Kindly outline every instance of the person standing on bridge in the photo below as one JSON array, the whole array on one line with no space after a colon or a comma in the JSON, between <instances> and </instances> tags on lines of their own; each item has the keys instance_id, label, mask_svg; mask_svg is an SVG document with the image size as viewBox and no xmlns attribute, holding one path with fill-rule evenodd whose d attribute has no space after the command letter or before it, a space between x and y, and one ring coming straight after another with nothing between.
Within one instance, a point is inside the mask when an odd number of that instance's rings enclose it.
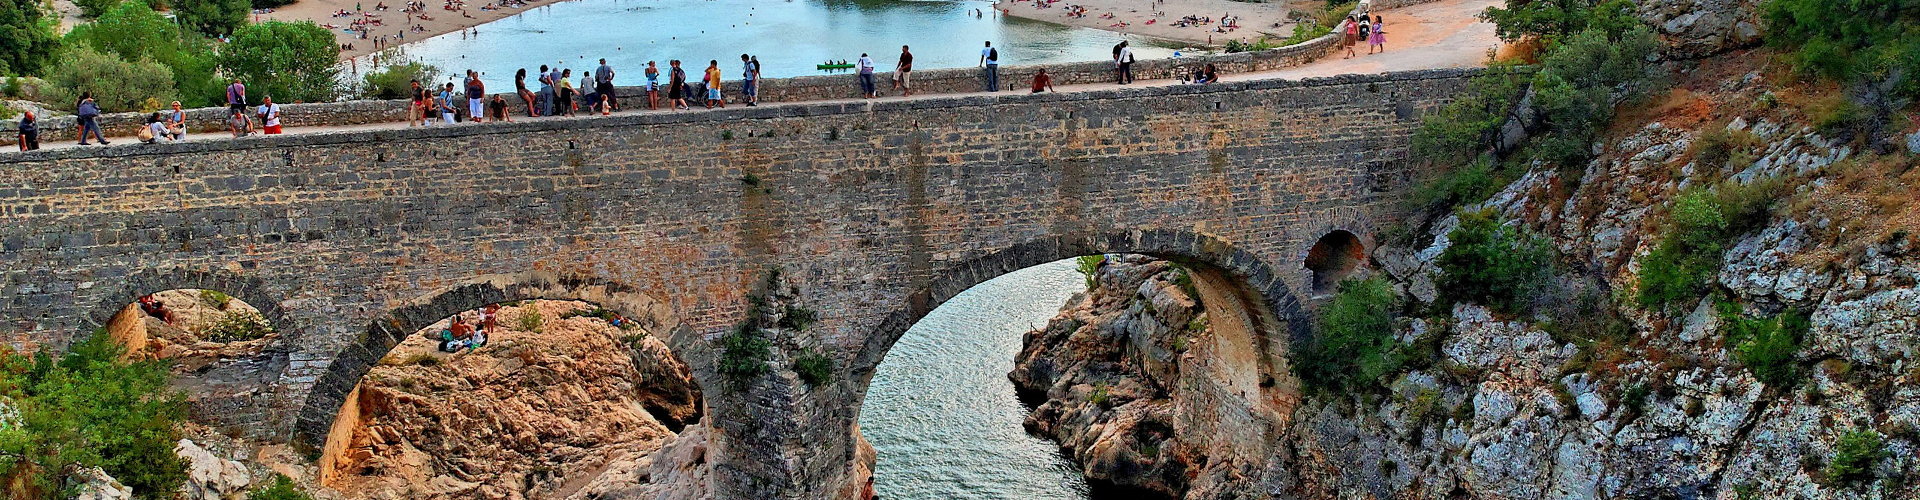
<instances>
[{"instance_id":1,"label":"person standing on bridge","mask_svg":"<svg viewBox=\"0 0 1920 500\"><path fill-rule=\"evenodd\" d=\"M986 90L990 92L997 92L999 89L998 78L998 68L999 60L997 50L991 46L991 42L987 41L981 53L979 63L983 69L983 73Z\"/></svg>"},{"instance_id":2,"label":"person standing on bridge","mask_svg":"<svg viewBox=\"0 0 1920 500\"><path fill-rule=\"evenodd\" d=\"M470 120L477 123L484 121L486 98L484 84L480 79L476 71L468 69L464 92L469 110Z\"/></svg>"},{"instance_id":3,"label":"person standing on bridge","mask_svg":"<svg viewBox=\"0 0 1920 500\"><path fill-rule=\"evenodd\" d=\"M863 93L863 98L873 98L877 97L877 88L874 78L874 63L871 57L863 52L857 61L859 82Z\"/></svg>"},{"instance_id":4,"label":"person standing on bridge","mask_svg":"<svg viewBox=\"0 0 1920 500\"><path fill-rule=\"evenodd\" d=\"M657 110L659 98L659 86L658 81L660 72L655 61L649 60L644 73L646 81L646 90L649 110Z\"/></svg>"},{"instance_id":5,"label":"person standing on bridge","mask_svg":"<svg viewBox=\"0 0 1920 500\"><path fill-rule=\"evenodd\" d=\"M542 64L539 68L537 79L541 86L538 96L539 112L534 116L553 116L552 105L554 96L553 89L553 82L550 77L549 72L549 66Z\"/></svg>"},{"instance_id":6,"label":"person standing on bridge","mask_svg":"<svg viewBox=\"0 0 1920 500\"><path fill-rule=\"evenodd\" d=\"M1117 57L1118 69L1118 83L1122 85L1127 85L1134 82L1134 77L1132 73L1131 67L1135 60L1134 55L1128 42L1124 41L1120 43L1120 50Z\"/></svg>"},{"instance_id":7,"label":"person standing on bridge","mask_svg":"<svg viewBox=\"0 0 1920 500\"><path fill-rule=\"evenodd\" d=\"M722 79L722 75L718 65L717 60L710 60L710 65L705 72L704 82L706 89L707 97L706 108L711 109L717 106L724 109L724 101L721 91Z\"/></svg>"},{"instance_id":8,"label":"person standing on bridge","mask_svg":"<svg viewBox=\"0 0 1920 500\"><path fill-rule=\"evenodd\" d=\"M427 92L418 79L412 79L410 82L410 87L409 91L410 103L408 111L408 123L409 127L421 125L426 125L422 121L428 108L427 99Z\"/></svg>"},{"instance_id":9,"label":"person standing on bridge","mask_svg":"<svg viewBox=\"0 0 1920 500\"><path fill-rule=\"evenodd\" d=\"M263 99L263 104L257 108L257 112L261 119L263 133L267 135L279 135L283 131L280 118L280 108L272 102L271 96L265 96Z\"/></svg>"},{"instance_id":10,"label":"person standing on bridge","mask_svg":"<svg viewBox=\"0 0 1920 500\"><path fill-rule=\"evenodd\" d=\"M913 55L911 54L908 46L903 45L901 54L897 63L894 83L894 87L902 90L902 97L911 96L911 90L910 75L913 65Z\"/></svg>"},{"instance_id":11,"label":"person standing on bridge","mask_svg":"<svg viewBox=\"0 0 1920 500\"><path fill-rule=\"evenodd\" d=\"M595 88L601 102L601 111L603 116L608 114L617 107L617 101L614 97L614 87L613 80L616 72L607 64L607 60L603 58L599 60L600 65L594 72Z\"/></svg>"},{"instance_id":12,"label":"person standing on bridge","mask_svg":"<svg viewBox=\"0 0 1920 500\"><path fill-rule=\"evenodd\" d=\"M687 76L681 64L681 60L670 60L669 93L670 103L675 110L687 110Z\"/></svg>"},{"instance_id":13,"label":"person standing on bridge","mask_svg":"<svg viewBox=\"0 0 1920 500\"><path fill-rule=\"evenodd\" d=\"M226 90L226 97L230 112L244 112L246 105L246 88L237 77Z\"/></svg>"}]
</instances>

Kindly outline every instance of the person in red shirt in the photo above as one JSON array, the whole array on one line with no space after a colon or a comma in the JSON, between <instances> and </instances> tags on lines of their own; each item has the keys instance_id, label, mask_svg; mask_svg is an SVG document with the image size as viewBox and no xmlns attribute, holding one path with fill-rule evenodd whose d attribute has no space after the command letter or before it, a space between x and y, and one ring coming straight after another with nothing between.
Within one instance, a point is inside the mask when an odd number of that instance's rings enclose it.
<instances>
[{"instance_id":1,"label":"person in red shirt","mask_svg":"<svg viewBox=\"0 0 1920 500\"><path fill-rule=\"evenodd\" d=\"M1040 93L1044 91L1055 91L1053 87L1051 77L1047 74L1045 68L1040 68L1033 77L1032 93Z\"/></svg>"}]
</instances>

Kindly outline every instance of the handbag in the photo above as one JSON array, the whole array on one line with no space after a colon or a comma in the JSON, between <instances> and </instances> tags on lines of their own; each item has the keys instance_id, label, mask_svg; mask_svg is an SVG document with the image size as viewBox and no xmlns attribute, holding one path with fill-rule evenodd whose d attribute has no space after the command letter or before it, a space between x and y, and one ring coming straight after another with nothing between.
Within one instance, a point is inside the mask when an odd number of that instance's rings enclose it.
<instances>
[{"instance_id":1,"label":"handbag","mask_svg":"<svg viewBox=\"0 0 1920 500\"><path fill-rule=\"evenodd\" d=\"M151 126L143 125L139 129L136 135L139 140L144 142L151 141L155 139Z\"/></svg>"}]
</instances>

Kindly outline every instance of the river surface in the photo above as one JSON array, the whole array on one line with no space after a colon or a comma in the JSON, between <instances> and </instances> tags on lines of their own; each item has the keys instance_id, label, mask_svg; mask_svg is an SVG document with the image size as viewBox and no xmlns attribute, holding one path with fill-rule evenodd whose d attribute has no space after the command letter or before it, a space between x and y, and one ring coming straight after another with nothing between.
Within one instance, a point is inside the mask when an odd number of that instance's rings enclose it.
<instances>
[{"instance_id":1,"label":"river surface","mask_svg":"<svg viewBox=\"0 0 1920 500\"><path fill-rule=\"evenodd\" d=\"M917 69L977 66L984 41L992 40L1004 65L1109 60L1113 44L1130 39L1139 58L1163 57L1173 50L1151 46L1150 40L1113 33L995 15L990 2L974 0L578 0L542 6L480 26L478 35L468 38L457 32L402 46L407 56L436 66L449 75L475 68L491 81L510 81L516 69L558 64L579 72L598 67L597 58L607 58L618 74L617 85L641 85L646 61L657 61L664 75L669 59L681 59L694 79L710 60L719 60L725 80L740 78L742 52L759 56L764 77L784 77L827 74L814 66L828 60L854 61L865 51L882 70L891 70L904 44L912 47Z\"/></svg>"},{"instance_id":2,"label":"river surface","mask_svg":"<svg viewBox=\"0 0 1920 500\"><path fill-rule=\"evenodd\" d=\"M1082 500L1088 498L1088 486L1076 467L1061 456L1054 442L1027 434L1022 425L1027 411L1017 399L1008 377L1025 332L1045 325L1072 294L1085 290L1084 279L1070 260L1041 265L1004 275L966 290L930 313L902 336L876 371L859 419L862 431L879 452L874 474L876 492L885 500L985 499L1030 500Z\"/></svg>"}]
</instances>

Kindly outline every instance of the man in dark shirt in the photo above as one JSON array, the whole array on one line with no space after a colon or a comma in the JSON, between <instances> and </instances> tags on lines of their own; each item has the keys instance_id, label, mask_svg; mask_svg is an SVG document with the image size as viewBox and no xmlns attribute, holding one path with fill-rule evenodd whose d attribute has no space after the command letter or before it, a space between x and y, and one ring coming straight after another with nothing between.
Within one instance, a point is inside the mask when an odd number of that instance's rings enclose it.
<instances>
[{"instance_id":1,"label":"man in dark shirt","mask_svg":"<svg viewBox=\"0 0 1920 500\"><path fill-rule=\"evenodd\" d=\"M18 126L18 144L20 151L30 151L39 149L37 122L36 116L30 111L25 112Z\"/></svg>"},{"instance_id":2,"label":"man in dark shirt","mask_svg":"<svg viewBox=\"0 0 1920 500\"><path fill-rule=\"evenodd\" d=\"M896 69L896 86L903 91L902 96L911 96L910 75L912 70L913 56L910 52L908 46L903 45L901 54Z\"/></svg>"}]
</instances>

